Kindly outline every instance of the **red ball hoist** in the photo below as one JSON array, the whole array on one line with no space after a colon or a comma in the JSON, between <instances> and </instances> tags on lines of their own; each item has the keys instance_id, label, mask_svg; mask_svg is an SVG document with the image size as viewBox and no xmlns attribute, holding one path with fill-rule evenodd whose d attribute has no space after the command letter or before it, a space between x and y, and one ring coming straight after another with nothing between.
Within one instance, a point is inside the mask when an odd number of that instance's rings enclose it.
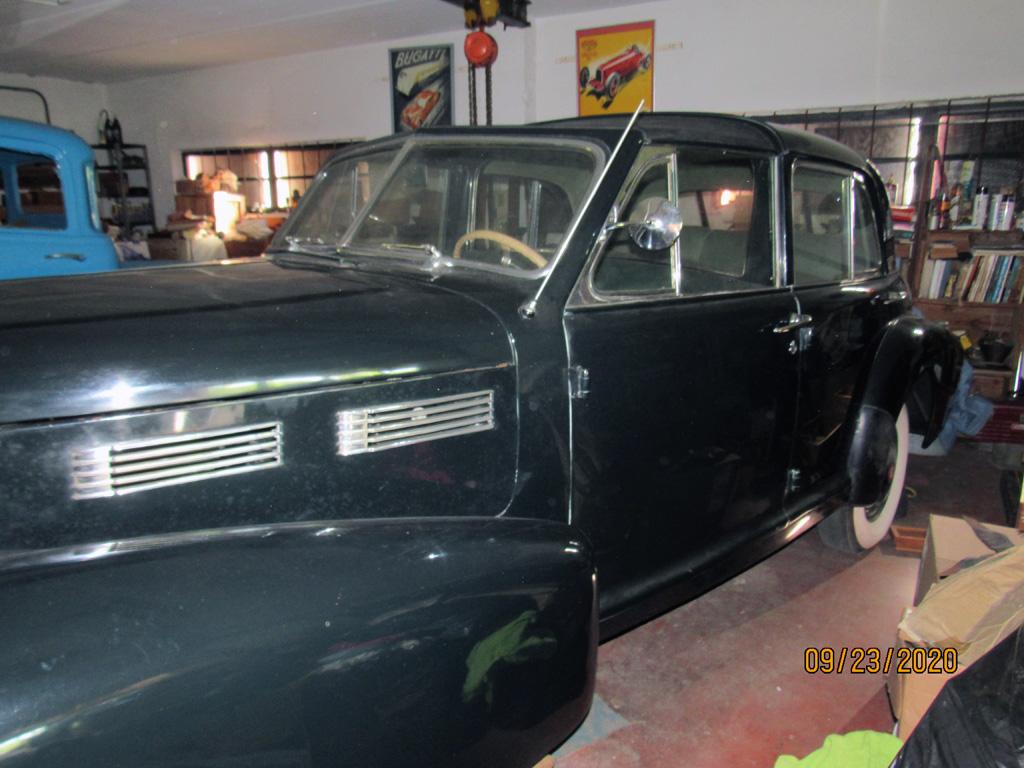
<instances>
[{"instance_id":1,"label":"red ball hoist","mask_svg":"<svg viewBox=\"0 0 1024 768\"><path fill-rule=\"evenodd\" d=\"M473 30L467 34L464 45L464 50L468 64L470 125L474 126L478 125L476 86L477 79L476 75L477 69L483 68L485 75L485 103L486 125L492 125L492 66L498 56L498 46L496 40L484 30L496 22L500 9L499 0L466 0L464 7L466 26Z\"/></svg>"}]
</instances>

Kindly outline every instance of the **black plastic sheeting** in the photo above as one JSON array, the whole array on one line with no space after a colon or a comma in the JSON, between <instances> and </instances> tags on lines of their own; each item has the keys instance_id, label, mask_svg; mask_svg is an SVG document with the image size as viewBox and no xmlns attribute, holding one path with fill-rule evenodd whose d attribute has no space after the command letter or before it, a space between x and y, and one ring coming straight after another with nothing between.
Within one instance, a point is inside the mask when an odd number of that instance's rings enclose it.
<instances>
[{"instance_id":1,"label":"black plastic sheeting","mask_svg":"<svg viewBox=\"0 0 1024 768\"><path fill-rule=\"evenodd\" d=\"M1024 626L1003 641L961 674L946 683L892 764L891 768L1024 768Z\"/></svg>"}]
</instances>

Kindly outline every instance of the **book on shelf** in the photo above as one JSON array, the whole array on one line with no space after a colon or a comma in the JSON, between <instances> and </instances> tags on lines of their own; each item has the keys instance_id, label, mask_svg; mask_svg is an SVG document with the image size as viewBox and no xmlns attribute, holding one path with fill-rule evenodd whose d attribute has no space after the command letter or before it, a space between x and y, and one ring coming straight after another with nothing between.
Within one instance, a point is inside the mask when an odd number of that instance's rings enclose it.
<instances>
[{"instance_id":1,"label":"book on shelf","mask_svg":"<svg viewBox=\"0 0 1024 768\"><path fill-rule=\"evenodd\" d=\"M952 258L945 252L939 251L926 260L922 270L919 285L920 298L954 300L975 303L999 304L1024 302L1024 249L974 249L969 257Z\"/></svg>"}]
</instances>

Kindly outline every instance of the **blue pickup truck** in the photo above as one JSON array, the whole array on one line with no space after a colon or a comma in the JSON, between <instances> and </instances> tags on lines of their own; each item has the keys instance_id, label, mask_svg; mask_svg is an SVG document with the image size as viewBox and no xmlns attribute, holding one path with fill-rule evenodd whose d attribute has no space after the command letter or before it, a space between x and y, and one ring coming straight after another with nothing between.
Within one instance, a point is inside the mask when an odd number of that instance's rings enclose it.
<instances>
[{"instance_id":1,"label":"blue pickup truck","mask_svg":"<svg viewBox=\"0 0 1024 768\"><path fill-rule=\"evenodd\" d=\"M94 156L90 147L73 133L44 124L0 116L0 279L24 278L118 269L119 261L113 243L101 230L97 205Z\"/></svg>"}]
</instances>

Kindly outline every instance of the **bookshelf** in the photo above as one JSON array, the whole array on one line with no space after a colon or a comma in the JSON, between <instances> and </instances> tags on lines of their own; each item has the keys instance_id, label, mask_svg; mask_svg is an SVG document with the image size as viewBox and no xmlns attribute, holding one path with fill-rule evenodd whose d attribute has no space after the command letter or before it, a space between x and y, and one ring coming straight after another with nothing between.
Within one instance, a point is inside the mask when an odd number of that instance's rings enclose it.
<instances>
[{"instance_id":1,"label":"bookshelf","mask_svg":"<svg viewBox=\"0 0 1024 768\"><path fill-rule=\"evenodd\" d=\"M1020 262L1024 272L1024 231L945 230L925 231L915 245L915 257L910 281L914 289L915 305L928 320L947 323L950 330L964 330L975 344L988 333L993 333L1012 342L1015 347L1007 359L1007 366L1012 365L1018 353L1024 346L1024 305L1020 304L1021 278L1017 276L1017 285L1006 287L1004 301L969 301L964 298L967 278L954 284L956 295L950 298L922 298L934 285L926 285L930 267L933 275L936 263L954 260L929 258L935 250L955 249L957 253L972 252L972 262L959 262L960 270L970 270L983 255L1022 254L1011 258L1011 262ZM1009 367L975 367L974 390L990 399L999 400L1005 398L1013 373ZM990 273L993 283L997 278Z\"/></svg>"}]
</instances>

